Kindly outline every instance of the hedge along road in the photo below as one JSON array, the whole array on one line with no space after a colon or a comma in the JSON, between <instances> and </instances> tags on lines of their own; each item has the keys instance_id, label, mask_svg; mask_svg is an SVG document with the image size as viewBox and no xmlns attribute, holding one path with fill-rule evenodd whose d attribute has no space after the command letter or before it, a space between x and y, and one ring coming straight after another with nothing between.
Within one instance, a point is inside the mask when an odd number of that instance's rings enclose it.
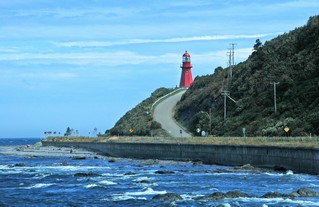
<instances>
[{"instance_id":1,"label":"hedge along road","mask_svg":"<svg viewBox=\"0 0 319 207\"><path fill-rule=\"evenodd\" d=\"M187 132L178 125L173 117L174 117L174 109L177 103L181 98L182 96L186 91L187 90L181 90L181 91L167 98L159 103L155 108L153 116L154 120L161 124L162 128L168 132L172 137L192 137L192 135Z\"/></svg>"}]
</instances>

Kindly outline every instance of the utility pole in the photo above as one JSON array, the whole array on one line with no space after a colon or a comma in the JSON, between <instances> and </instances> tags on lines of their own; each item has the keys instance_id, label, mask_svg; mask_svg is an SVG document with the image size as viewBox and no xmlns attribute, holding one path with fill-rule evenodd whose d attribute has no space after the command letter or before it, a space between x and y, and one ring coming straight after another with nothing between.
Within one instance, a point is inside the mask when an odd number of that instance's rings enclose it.
<instances>
[{"instance_id":1,"label":"utility pole","mask_svg":"<svg viewBox=\"0 0 319 207\"><path fill-rule=\"evenodd\" d=\"M210 130L209 135L213 134L212 133L212 121L211 110L212 110L210 107L209 112L209 116L210 120L209 118L210 122Z\"/></svg>"},{"instance_id":2,"label":"utility pole","mask_svg":"<svg viewBox=\"0 0 319 207\"><path fill-rule=\"evenodd\" d=\"M224 96L224 120L226 120L227 110L227 96L229 95L229 91L225 91L221 92L221 95Z\"/></svg>"},{"instance_id":3,"label":"utility pole","mask_svg":"<svg viewBox=\"0 0 319 207\"><path fill-rule=\"evenodd\" d=\"M234 53L236 43L230 43L231 47L230 49L229 47L229 52L227 52L228 58L229 56L228 65L228 74L226 86L226 90L221 92L221 95L224 96L224 120L226 120L227 112L227 97L235 103L237 102L232 98L230 96L230 91L228 91L230 87L232 76L232 70L235 64L234 58L235 52Z\"/></svg>"},{"instance_id":4,"label":"utility pole","mask_svg":"<svg viewBox=\"0 0 319 207\"><path fill-rule=\"evenodd\" d=\"M275 114L277 111L276 96L276 85L277 85L280 83L278 82L273 81L275 82L269 84L273 84L274 96L274 104Z\"/></svg>"},{"instance_id":5,"label":"utility pole","mask_svg":"<svg viewBox=\"0 0 319 207\"><path fill-rule=\"evenodd\" d=\"M232 70L235 64L234 58L235 52L235 47L236 43L230 43L231 47L229 50L229 54L228 52L229 58L229 78L232 78Z\"/></svg>"},{"instance_id":6,"label":"utility pole","mask_svg":"<svg viewBox=\"0 0 319 207\"><path fill-rule=\"evenodd\" d=\"M230 92L228 91L223 91L222 90L221 95L224 96L224 120L226 120L227 110L227 97L232 101L235 103L237 103L237 101L230 97Z\"/></svg>"}]
</instances>

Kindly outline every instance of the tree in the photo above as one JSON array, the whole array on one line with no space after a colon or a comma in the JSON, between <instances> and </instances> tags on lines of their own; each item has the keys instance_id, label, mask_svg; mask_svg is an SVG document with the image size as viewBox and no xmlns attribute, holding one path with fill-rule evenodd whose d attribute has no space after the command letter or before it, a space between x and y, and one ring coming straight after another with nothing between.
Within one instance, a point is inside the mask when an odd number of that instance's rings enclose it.
<instances>
[{"instance_id":1,"label":"tree","mask_svg":"<svg viewBox=\"0 0 319 207\"><path fill-rule=\"evenodd\" d=\"M254 46L253 45L254 51L257 51L263 47L261 46L263 46L261 41L259 40L261 39L256 39L256 42Z\"/></svg>"},{"instance_id":2,"label":"tree","mask_svg":"<svg viewBox=\"0 0 319 207\"><path fill-rule=\"evenodd\" d=\"M67 127L67 129L65 133L64 132L64 136L70 136L72 134L73 130L69 127Z\"/></svg>"}]
</instances>

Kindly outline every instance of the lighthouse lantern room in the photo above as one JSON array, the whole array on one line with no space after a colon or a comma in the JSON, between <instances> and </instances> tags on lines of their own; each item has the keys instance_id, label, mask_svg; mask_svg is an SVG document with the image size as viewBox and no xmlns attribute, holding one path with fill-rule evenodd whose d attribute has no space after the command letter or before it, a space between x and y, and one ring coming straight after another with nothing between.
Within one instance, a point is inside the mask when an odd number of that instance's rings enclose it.
<instances>
[{"instance_id":1,"label":"lighthouse lantern room","mask_svg":"<svg viewBox=\"0 0 319 207\"><path fill-rule=\"evenodd\" d=\"M183 55L181 69L182 67L182 72L180 82L180 87L188 88L191 84L193 80L192 78L192 74L191 70L192 66L190 60L190 56L188 52L186 50L185 53Z\"/></svg>"}]
</instances>

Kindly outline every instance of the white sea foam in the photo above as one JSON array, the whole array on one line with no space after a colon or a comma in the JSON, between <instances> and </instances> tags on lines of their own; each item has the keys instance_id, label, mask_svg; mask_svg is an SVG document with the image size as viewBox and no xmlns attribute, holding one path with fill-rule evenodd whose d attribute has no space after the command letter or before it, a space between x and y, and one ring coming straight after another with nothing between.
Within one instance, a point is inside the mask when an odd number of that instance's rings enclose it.
<instances>
[{"instance_id":1,"label":"white sea foam","mask_svg":"<svg viewBox=\"0 0 319 207\"><path fill-rule=\"evenodd\" d=\"M190 194L182 194L180 195L183 199L184 200L195 200L193 199L200 197L205 195L199 194L195 195L194 193L194 195Z\"/></svg>"},{"instance_id":2,"label":"white sea foam","mask_svg":"<svg viewBox=\"0 0 319 207\"><path fill-rule=\"evenodd\" d=\"M145 176L143 177L139 177L133 180L133 181L137 182L146 181L144 180L149 180L149 178Z\"/></svg>"},{"instance_id":3,"label":"white sea foam","mask_svg":"<svg viewBox=\"0 0 319 207\"><path fill-rule=\"evenodd\" d=\"M311 187L319 187L319 185L311 183L308 185Z\"/></svg>"},{"instance_id":4,"label":"white sea foam","mask_svg":"<svg viewBox=\"0 0 319 207\"><path fill-rule=\"evenodd\" d=\"M126 192L125 195L132 196L147 195L163 194L168 193L164 190L165 191L155 191L151 188L147 188L145 191L139 192Z\"/></svg>"},{"instance_id":5,"label":"white sea foam","mask_svg":"<svg viewBox=\"0 0 319 207\"><path fill-rule=\"evenodd\" d=\"M99 184L108 185L116 185L117 183L111 181L105 180L101 181L100 180Z\"/></svg>"},{"instance_id":6,"label":"white sea foam","mask_svg":"<svg viewBox=\"0 0 319 207\"><path fill-rule=\"evenodd\" d=\"M84 186L86 187L84 188L93 188L99 186L96 184L89 184Z\"/></svg>"},{"instance_id":7,"label":"white sea foam","mask_svg":"<svg viewBox=\"0 0 319 207\"><path fill-rule=\"evenodd\" d=\"M104 199L102 200L111 201L109 200L113 201L117 201L132 200L147 200L147 198L143 197L136 197L125 195L113 195L111 199Z\"/></svg>"},{"instance_id":8,"label":"white sea foam","mask_svg":"<svg viewBox=\"0 0 319 207\"><path fill-rule=\"evenodd\" d=\"M11 168L7 165L0 165L0 170L6 170Z\"/></svg>"},{"instance_id":9,"label":"white sea foam","mask_svg":"<svg viewBox=\"0 0 319 207\"><path fill-rule=\"evenodd\" d=\"M286 172L286 175L293 175L294 174L293 171L289 170Z\"/></svg>"},{"instance_id":10,"label":"white sea foam","mask_svg":"<svg viewBox=\"0 0 319 207\"><path fill-rule=\"evenodd\" d=\"M102 169L100 170L106 169L110 169L110 167L106 167L92 166L83 166L71 165L68 165L64 166L41 166L41 169L45 170L45 169L49 170L68 171L76 171L80 170L83 171L87 170Z\"/></svg>"},{"instance_id":11,"label":"white sea foam","mask_svg":"<svg viewBox=\"0 0 319 207\"><path fill-rule=\"evenodd\" d=\"M122 177L120 178L124 177L123 174L118 174L114 173L116 174L106 173L102 173L104 174L100 174L104 177Z\"/></svg>"},{"instance_id":12,"label":"white sea foam","mask_svg":"<svg viewBox=\"0 0 319 207\"><path fill-rule=\"evenodd\" d=\"M23 189L27 189L40 188L45 188L53 185L55 184L49 184L41 183L37 183L39 184L35 184L29 187L23 187Z\"/></svg>"},{"instance_id":13,"label":"white sea foam","mask_svg":"<svg viewBox=\"0 0 319 207\"><path fill-rule=\"evenodd\" d=\"M267 203L262 206L263 207L267 207L268 205L285 204L289 206L289 204L293 205L304 206L319 206L319 202L301 200L286 198L238 198L234 200L238 200L243 202L247 202L252 203L250 202L257 203L261 203L259 202Z\"/></svg>"}]
</instances>

